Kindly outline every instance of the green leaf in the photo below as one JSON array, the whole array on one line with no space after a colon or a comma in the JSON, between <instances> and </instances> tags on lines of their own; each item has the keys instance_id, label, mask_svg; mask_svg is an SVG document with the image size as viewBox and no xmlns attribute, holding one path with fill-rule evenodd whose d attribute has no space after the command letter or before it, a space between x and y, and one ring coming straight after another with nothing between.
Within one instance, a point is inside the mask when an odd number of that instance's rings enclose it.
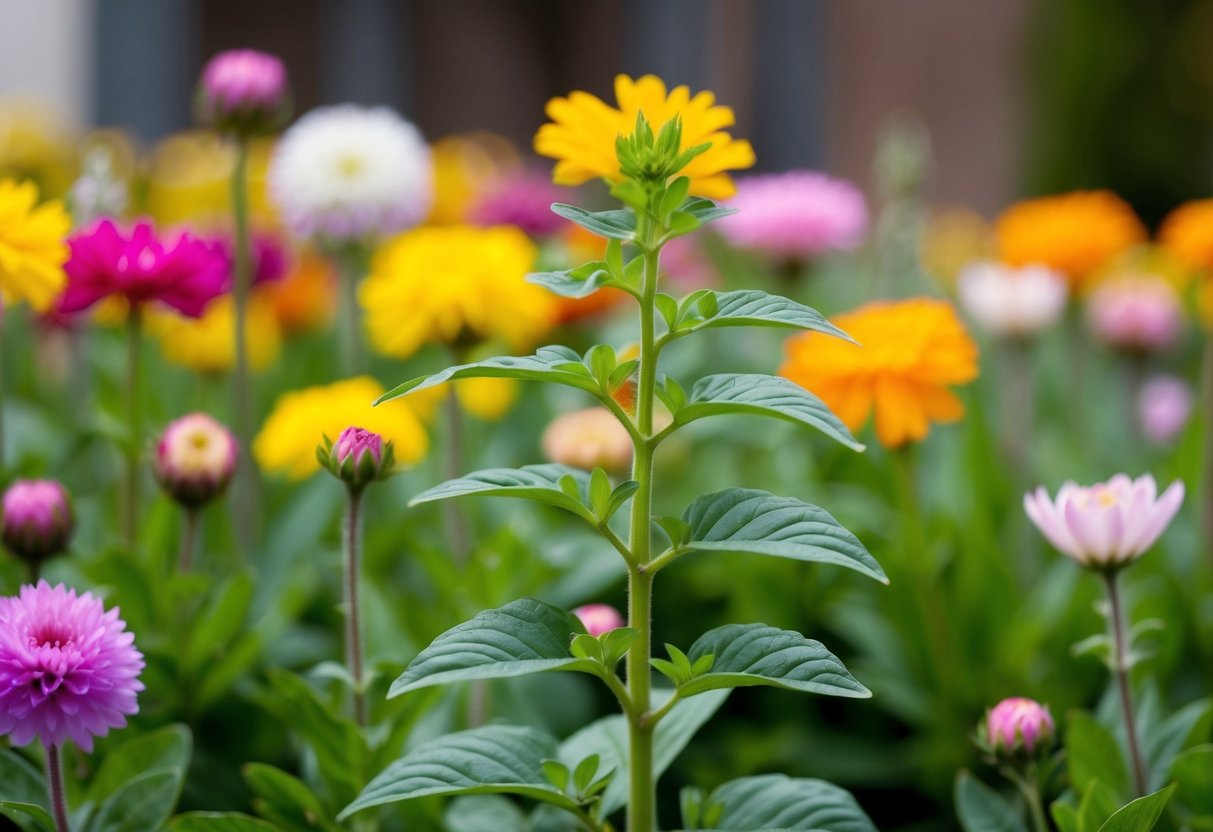
<instances>
[{"instance_id":1,"label":"green leaf","mask_svg":"<svg viewBox=\"0 0 1213 832\"><path fill-rule=\"evenodd\" d=\"M554 203L551 208L554 213L602 237L624 241L630 241L635 237L636 219L634 213L628 210L612 210L597 212L590 212L576 206L560 203Z\"/></svg>"},{"instance_id":2,"label":"green leaf","mask_svg":"<svg viewBox=\"0 0 1213 832\"><path fill-rule=\"evenodd\" d=\"M596 262L568 270L532 273L526 276L527 281L544 287L555 294L568 298L585 298L605 286L618 285L612 279L605 263Z\"/></svg>"},{"instance_id":3,"label":"green leaf","mask_svg":"<svg viewBox=\"0 0 1213 832\"><path fill-rule=\"evenodd\" d=\"M241 813L207 812L198 811L179 815L170 822L168 827L171 832L273 832L280 828L270 823Z\"/></svg>"},{"instance_id":4,"label":"green leaf","mask_svg":"<svg viewBox=\"0 0 1213 832\"><path fill-rule=\"evenodd\" d=\"M1120 799L1130 794L1128 771L1115 738L1087 712L1075 710L1067 714L1067 725L1066 748L1071 787L1078 793L1085 795L1091 782L1097 781L1110 788Z\"/></svg>"},{"instance_id":5,"label":"green leaf","mask_svg":"<svg viewBox=\"0 0 1213 832\"><path fill-rule=\"evenodd\" d=\"M780 828L803 830L822 829L831 832L876 832L875 827L848 791L822 780L789 777L780 773L736 779L724 784L713 791L709 799L725 806L717 826L723 830L756 830Z\"/></svg>"},{"instance_id":6,"label":"green leaf","mask_svg":"<svg viewBox=\"0 0 1213 832\"><path fill-rule=\"evenodd\" d=\"M317 827L328 832L335 832L339 828L330 820L334 810L324 805L315 790L296 777L271 765L259 763L249 763L244 766L242 773L245 781L257 798L253 804L260 815L289 828L299 825L306 827Z\"/></svg>"},{"instance_id":7,"label":"green leaf","mask_svg":"<svg viewBox=\"0 0 1213 832\"><path fill-rule=\"evenodd\" d=\"M512 677L526 674L560 670L596 673L602 666L588 659L576 659L570 652L571 638L585 630L575 616L561 608L536 599L520 599L497 609L485 611L439 636L413 660L390 688L389 699L420 688L460 681Z\"/></svg>"},{"instance_id":8,"label":"green leaf","mask_svg":"<svg viewBox=\"0 0 1213 832\"><path fill-rule=\"evenodd\" d=\"M34 828L42 832L54 832L55 828L54 820L47 810L40 805L34 803L9 800L0 800L0 816L10 819L21 828L26 829ZM31 821L36 822L35 826L29 826Z\"/></svg>"},{"instance_id":9,"label":"green leaf","mask_svg":"<svg viewBox=\"0 0 1213 832\"><path fill-rule=\"evenodd\" d=\"M847 428L818 397L789 379L759 374L720 374L704 377L695 383L689 401L674 413L673 428L705 417L730 414L748 414L768 416L815 428L831 438L856 451L863 451L865 446L854 438Z\"/></svg>"},{"instance_id":10,"label":"green leaf","mask_svg":"<svg viewBox=\"0 0 1213 832\"><path fill-rule=\"evenodd\" d=\"M444 816L444 828L450 832L526 832L526 818L517 805L508 798L498 795L469 795L455 798L448 806Z\"/></svg>"},{"instance_id":11,"label":"green leaf","mask_svg":"<svg viewBox=\"0 0 1213 832\"><path fill-rule=\"evenodd\" d=\"M380 404L416 391L434 387L450 381L468 378L511 378L563 384L594 394L598 392L597 384L576 352L564 346L541 347L533 356L503 356L472 363L450 367L436 374L415 378L400 385L381 396L374 404Z\"/></svg>"},{"instance_id":12,"label":"green leaf","mask_svg":"<svg viewBox=\"0 0 1213 832\"><path fill-rule=\"evenodd\" d=\"M47 799L47 789L43 773L16 752L8 749L0 749L0 800L15 806L35 805L45 806Z\"/></svg>"},{"instance_id":13,"label":"green leaf","mask_svg":"<svg viewBox=\"0 0 1213 832\"><path fill-rule=\"evenodd\" d=\"M1184 751L1175 758L1170 768L1170 777L1176 783L1178 800L1193 813L1202 816L1213 817L1213 745L1206 744Z\"/></svg>"},{"instance_id":14,"label":"green leaf","mask_svg":"<svg viewBox=\"0 0 1213 832\"><path fill-rule=\"evenodd\" d=\"M765 491L735 488L704 495L693 502L682 515L691 530L690 538L681 546L687 550L750 553L838 565L854 570L884 583L889 582L883 570L858 539L843 527L824 509L791 498L775 496Z\"/></svg>"},{"instance_id":15,"label":"green leaf","mask_svg":"<svg viewBox=\"0 0 1213 832\"><path fill-rule=\"evenodd\" d=\"M517 794L571 810L577 808L573 800L553 787L545 775L543 762L558 757L558 746L555 739L532 728L501 725L488 725L444 736L420 745L372 780L363 791L337 818L342 820L363 809L422 797L501 793Z\"/></svg>"},{"instance_id":16,"label":"green leaf","mask_svg":"<svg viewBox=\"0 0 1213 832\"><path fill-rule=\"evenodd\" d=\"M819 642L808 639L799 633L762 624L732 624L710 630L695 641L688 654L692 663L710 655L715 656L710 671L679 686L679 693L684 696L691 696L708 690L749 686L767 686L803 692L852 698L868 698L871 692L851 676L842 663Z\"/></svg>"},{"instance_id":17,"label":"green leaf","mask_svg":"<svg viewBox=\"0 0 1213 832\"><path fill-rule=\"evenodd\" d=\"M1173 785L1154 793L1137 799L1115 813L1100 827L1099 832L1148 832L1153 829L1175 788Z\"/></svg>"},{"instance_id":18,"label":"green leaf","mask_svg":"<svg viewBox=\"0 0 1213 832\"><path fill-rule=\"evenodd\" d=\"M996 791L983 783L966 770L961 770L955 780L954 801L958 819L965 832L1027 832L1019 811Z\"/></svg>"},{"instance_id":19,"label":"green leaf","mask_svg":"<svg viewBox=\"0 0 1213 832\"><path fill-rule=\"evenodd\" d=\"M206 607L192 623L181 656L181 664L191 672L203 670L211 659L239 635L244 626L247 613L251 606L253 594L253 581L249 573L243 572L233 575L224 581L214 590Z\"/></svg>"},{"instance_id":20,"label":"green leaf","mask_svg":"<svg viewBox=\"0 0 1213 832\"><path fill-rule=\"evenodd\" d=\"M686 329L680 329L678 335L714 328L748 326L809 330L832 335L854 343L853 339L815 310L786 298L757 290L739 290L713 293L717 306L715 315L705 316L702 320L685 322Z\"/></svg>"},{"instance_id":21,"label":"green leaf","mask_svg":"<svg viewBox=\"0 0 1213 832\"><path fill-rule=\"evenodd\" d=\"M160 829L171 815L179 796L184 773L174 769L150 771L139 775L128 781L100 806L94 821L90 826L90 832L146 832Z\"/></svg>"},{"instance_id":22,"label":"green leaf","mask_svg":"<svg viewBox=\"0 0 1213 832\"><path fill-rule=\"evenodd\" d=\"M1159 724L1142 727L1143 750L1149 775L1150 787L1157 789L1169 782L1167 774L1176 756L1183 748L1203 741L1208 737L1210 717L1213 713L1213 700L1206 698L1188 704L1172 714Z\"/></svg>"},{"instance_id":23,"label":"green leaf","mask_svg":"<svg viewBox=\"0 0 1213 832\"><path fill-rule=\"evenodd\" d=\"M738 209L720 205L709 199L700 197L690 199L679 210L692 216L702 225L733 214L737 213Z\"/></svg>"},{"instance_id":24,"label":"green leaf","mask_svg":"<svg viewBox=\"0 0 1213 832\"><path fill-rule=\"evenodd\" d=\"M441 484L412 498L408 505L413 506L434 501L472 495L522 498L565 509L592 524L596 521L590 507L590 473L565 465L549 463L525 466L519 469L499 468L482 470ZM565 477L571 478L575 486L576 498L560 486Z\"/></svg>"},{"instance_id":25,"label":"green leaf","mask_svg":"<svg viewBox=\"0 0 1213 832\"><path fill-rule=\"evenodd\" d=\"M1112 816L1122 804L1111 788L1098 781L1091 781L1088 785L1077 810L1077 824L1080 832L1096 832L1108 818Z\"/></svg>"},{"instance_id":26,"label":"green leaf","mask_svg":"<svg viewBox=\"0 0 1213 832\"><path fill-rule=\"evenodd\" d=\"M147 733L127 741L106 755L87 791L87 799L100 805L135 776L149 771L163 769L175 769L183 779L189 767L192 748L192 735L185 725L171 725Z\"/></svg>"}]
</instances>

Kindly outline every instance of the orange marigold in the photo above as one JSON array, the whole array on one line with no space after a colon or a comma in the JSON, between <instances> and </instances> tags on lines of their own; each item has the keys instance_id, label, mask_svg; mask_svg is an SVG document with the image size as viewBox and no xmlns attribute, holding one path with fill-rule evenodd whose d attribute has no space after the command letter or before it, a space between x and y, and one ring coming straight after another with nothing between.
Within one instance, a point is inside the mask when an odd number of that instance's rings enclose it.
<instances>
[{"instance_id":1,"label":"orange marigold","mask_svg":"<svg viewBox=\"0 0 1213 832\"><path fill-rule=\"evenodd\" d=\"M997 244L1000 259L1010 265L1042 264L1064 272L1077 284L1113 257L1144 241L1147 235L1145 227L1127 203L1109 190L1075 192L1023 201L1011 206L999 218L996 225Z\"/></svg>"},{"instance_id":2,"label":"orange marigold","mask_svg":"<svg viewBox=\"0 0 1213 832\"><path fill-rule=\"evenodd\" d=\"M964 405L949 387L969 382L978 376L978 350L950 303L929 298L913 298L901 301L876 301L834 318L833 322L863 345L859 346L825 334L807 333L791 337L786 344L787 357L779 373L818 395L852 431L860 430L875 410L875 427L879 441L888 448L925 438L932 422L953 422L963 417Z\"/></svg>"},{"instance_id":3,"label":"orange marigold","mask_svg":"<svg viewBox=\"0 0 1213 832\"><path fill-rule=\"evenodd\" d=\"M1164 220L1158 232L1159 244L1186 267L1200 270L1213 271L1213 199L1202 199L1184 203L1172 211Z\"/></svg>"}]
</instances>

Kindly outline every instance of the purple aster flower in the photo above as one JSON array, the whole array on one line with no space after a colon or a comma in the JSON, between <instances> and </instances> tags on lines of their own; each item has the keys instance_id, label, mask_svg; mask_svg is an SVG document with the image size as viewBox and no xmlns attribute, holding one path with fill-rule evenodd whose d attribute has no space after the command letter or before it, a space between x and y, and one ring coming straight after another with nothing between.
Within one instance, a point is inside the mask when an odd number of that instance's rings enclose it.
<instances>
[{"instance_id":1,"label":"purple aster flower","mask_svg":"<svg viewBox=\"0 0 1213 832\"><path fill-rule=\"evenodd\" d=\"M551 203L563 201L568 197L564 190L552 183L550 176L529 171L505 175L487 187L475 200L470 209L470 219L474 224L483 226L514 225L533 237L548 237L562 230L567 222L551 211Z\"/></svg>"}]
</instances>

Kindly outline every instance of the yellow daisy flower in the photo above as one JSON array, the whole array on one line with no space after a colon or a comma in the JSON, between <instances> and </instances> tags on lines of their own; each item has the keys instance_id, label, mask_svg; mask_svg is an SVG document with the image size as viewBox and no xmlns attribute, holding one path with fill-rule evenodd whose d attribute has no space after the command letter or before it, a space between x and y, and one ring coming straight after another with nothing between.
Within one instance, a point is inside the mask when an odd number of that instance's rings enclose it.
<instances>
[{"instance_id":1,"label":"yellow daisy flower","mask_svg":"<svg viewBox=\"0 0 1213 832\"><path fill-rule=\"evenodd\" d=\"M372 347L386 355L406 359L427 343L465 342L469 339L504 341L517 350L529 349L555 322L557 306L554 294L525 280L538 254L535 245L517 228L506 226L487 228L457 225L419 228L403 234L388 242L374 257L370 274L359 287L359 302L366 311L366 325Z\"/></svg>"},{"instance_id":2,"label":"yellow daisy flower","mask_svg":"<svg viewBox=\"0 0 1213 832\"><path fill-rule=\"evenodd\" d=\"M71 221L60 200L52 200L37 206L38 191L33 182L0 181L0 294L6 304L26 300L38 311L44 311L52 305L65 285L66 277L63 267L70 253L65 239L71 229Z\"/></svg>"},{"instance_id":3,"label":"yellow daisy flower","mask_svg":"<svg viewBox=\"0 0 1213 832\"><path fill-rule=\"evenodd\" d=\"M554 182L564 185L578 185L595 178L618 181L621 177L615 146L616 137L631 134L635 127L638 113L643 113L656 135L671 118L680 117L682 124L682 150L710 142L711 147L693 160L682 172L691 179L691 193L717 199L732 197L736 189L727 171L750 168L756 160L749 141L733 139L724 129L735 123L733 109L715 103L715 94L703 90L692 97L685 84L668 91L665 82L652 74L635 80L623 74L615 78L616 108L590 94L579 91L548 101L545 111L552 121L540 128L534 139L534 148L539 154L556 159Z\"/></svg>"},{"instance_id":4,"label":"yellow daisy flower","mask_svg":"<svg viewBox=\"0 0 1213 832\"><path fill-rule=\"evenodd\" d=\"M235 363L235 331L234 302L231 295L223 295L208 306L202 317L191 319L167 312L155 311L148 316L148 330L158 337L163 355L169 361L201 373L219 373L229 371ZM267 294L257 290L250 299L247 312L247 341L249 365L253 370L263 369L278 356L281 344L281 335L272 300Z\"/></svg>"},{"instance_id":5,"label":"yellow daisy flower","mask_svg":"<svg viewBox=\"0 0 1213 832\"><path fill-rule=\"evenodd\" d=\"M325 435L334 440L346 427L357 426L378 433L394 443L396 460L404 466L421 460L428 448L428 439L420 419L405 398L374 407L372 403L386 390L371 377L361 376L325 385L311 387L282 394L253 442L252 451L257 464L265 471L281 473L293 480L303 479L320 469L315 450Z\"/></svg>"}]
</instances>

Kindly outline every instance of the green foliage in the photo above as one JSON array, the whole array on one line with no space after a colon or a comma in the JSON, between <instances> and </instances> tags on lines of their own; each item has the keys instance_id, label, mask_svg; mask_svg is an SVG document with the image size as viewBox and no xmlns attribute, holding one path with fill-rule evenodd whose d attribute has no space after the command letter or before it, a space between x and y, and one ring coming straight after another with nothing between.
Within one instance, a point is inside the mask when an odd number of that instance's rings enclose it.
<instances>
[{"instance_id":1,"label":"green foliage","mask_svg":"<svg viewBox=\"0 0 1213 832\"><path fill-rule=\"evenodd\" d=\"M1109 787L1117 797L1127 797L1130 793L1128 769L1114 736L1089 714L1081 711L1071 711L1067 716L1066 748L1070 785L1077 793L1085 795L1093 781Z\"/></svg>"},{"instance_id":2,"label":"green foliage","mask_svg":"<svg viewBox=\"0 0 1213 832\"><path fill-rule=\"evenodd\" d=\"M966 769L957 775L954 794L955 807L959 821L965 832L1026 832L1027 828L1024 824L1019 811L1000 794L976 778Z\"/></svg>"},{"instance_id":3,"label":"green foliage","mask_svg":"<svg viewBox=\"0 0 1213 832\"><path fill-rule=\"evenodd\" d=\"M169 832L272 832L279 828L270 823L247 815L236 813L204 812L190 812L175 817L168 825Z\"/></svg>"},{"instance_id":4,"label":"green foliage","mask_svg":"<svg viewBox=\"0 0 1213 832\"><path fill-rule=\"evenodd\" d=\"M1170 786L1162 790L1135 800L1116 812L1100 827L1099 832L1148 832L1154 828L1174 790L1174 786Z\"/></svg>"},{"instance_id":5,"label":"green foliage","mask_svg":"<svg viewBox=\"0 0 1213 832\"><path fill-rule=\"evenodd\" d=\"M741 327L756 327L816 331L854 342L851 338L815 310L787 298L752 289L725 292L703 291L687 297L691 302L680 305L678 319L670 327L669 338L679 338L709 329Z\"/></svg>"},{"instance_id":6,"label":"green foliage","mask_svg":"<svg viewBox=\"0 0 1213 832\"><path fill-rule=\"evenodd\" d=\"M876 832L875 826L847 791L824 781L772 774L737 779L721 785L710 794L708 802L724 806L713 829L743 831L781 828L810 830L827 829L833 832Z\"/></svg>"}]
</instances>

